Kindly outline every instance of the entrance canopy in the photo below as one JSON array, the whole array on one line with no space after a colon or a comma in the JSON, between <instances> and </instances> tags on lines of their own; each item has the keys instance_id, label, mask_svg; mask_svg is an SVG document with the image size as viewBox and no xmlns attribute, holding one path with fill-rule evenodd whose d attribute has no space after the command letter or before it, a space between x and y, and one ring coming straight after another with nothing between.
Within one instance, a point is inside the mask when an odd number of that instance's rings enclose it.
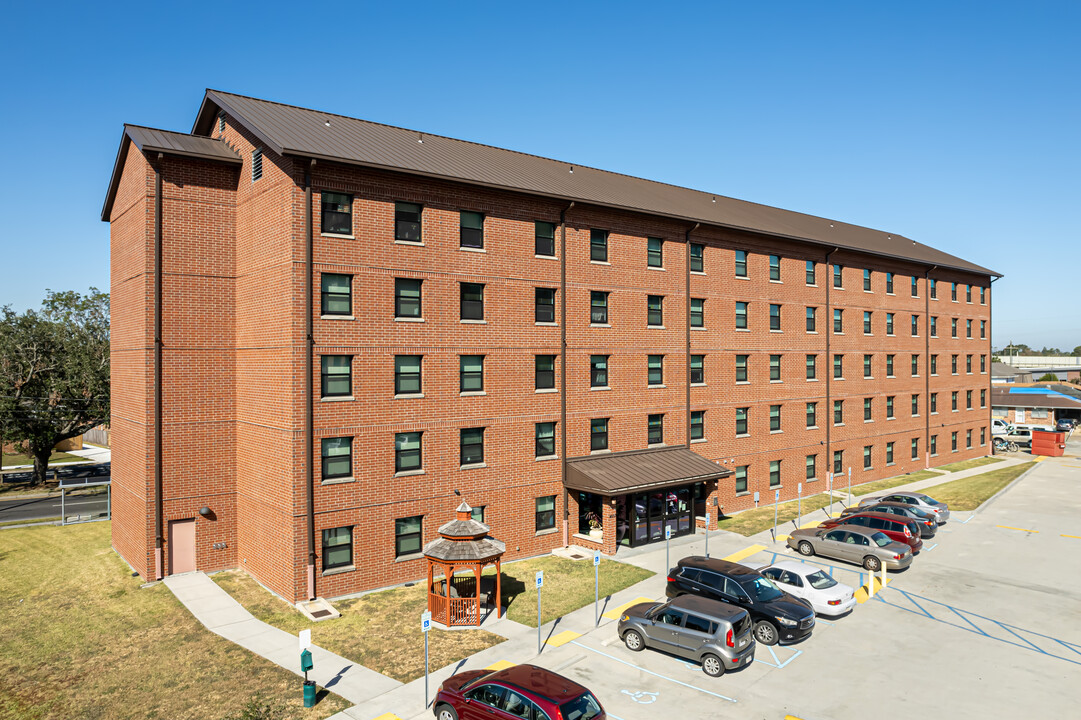
<instances>
[{"instance_id":1,"label":"entrance canopy","mask_svg":"<svg viewBox=\"0 0 1081 720\"><path fill-rule=\"evenodd\" d=\"M683 485L722 478L731 475L732 471L695 453L686 447L678 446L573 458L568 460L565 485L568 489L610 497L640 491Z\"/></svg>"}]
</instances>

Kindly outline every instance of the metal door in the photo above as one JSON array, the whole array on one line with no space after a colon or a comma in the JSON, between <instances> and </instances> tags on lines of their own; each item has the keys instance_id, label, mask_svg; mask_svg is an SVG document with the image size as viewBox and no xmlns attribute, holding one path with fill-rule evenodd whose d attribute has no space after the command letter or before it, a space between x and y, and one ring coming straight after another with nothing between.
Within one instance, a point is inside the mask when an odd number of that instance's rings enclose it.
<instances>
[{"instance_id":1,"label":"metal door","mask_svg":"<svg viewBox=\"0 0 1081 720\"><path fill-rule=\"evenodd\" d=\"M169 521L169 564L170 574L177 574L196 571L195 519Z\"/></svg>"}]
</instances>

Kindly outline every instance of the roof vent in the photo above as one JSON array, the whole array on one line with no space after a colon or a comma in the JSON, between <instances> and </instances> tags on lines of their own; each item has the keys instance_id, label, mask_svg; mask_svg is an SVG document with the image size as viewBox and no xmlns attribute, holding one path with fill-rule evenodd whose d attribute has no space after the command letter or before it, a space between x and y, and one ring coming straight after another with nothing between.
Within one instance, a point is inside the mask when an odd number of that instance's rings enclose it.
<instances>
[{"instance_id":1,"label":"roof vent","mask_svg":"<svg viewBox=\"0 0 1081 720\"><path fill-rule=\"evenodd\" d=\"M262 168L262 159L263 157L261 148L257 148L252 151L252 182L258 181L262 176L263 171Z\"/></svg>"},{"instance_id":2,"label":"roof vent","mask_svg":"<svg viewBox=\"0 0 1081 720\"><path fill-rule=\"evenodd\" d=\"M574 173L574 169L573 166L570 166L569 173L572 174Z\"/></svg>"},{"instance_id":3,"label":"roof vent","mask_svg":"<svg viewBox=\"0 0 1081 720\"><path fill-rule=\"evenodd\" d=\"M225 129L225 111L219 111L218 116L218 132L223 133Z\"/></svg>"}]
</instances>

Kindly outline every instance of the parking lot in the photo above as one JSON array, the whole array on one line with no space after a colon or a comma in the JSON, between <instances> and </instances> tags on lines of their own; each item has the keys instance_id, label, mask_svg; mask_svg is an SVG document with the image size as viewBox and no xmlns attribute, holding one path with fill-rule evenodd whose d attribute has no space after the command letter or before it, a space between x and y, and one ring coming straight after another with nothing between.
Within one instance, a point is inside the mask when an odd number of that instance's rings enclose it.
<instances>
[{"instance_id":1,"label":"parking lot","mask_svg":"<svg viewBox=\"0 0 1081 720\"><path fill-rule=\"evenodd\" d=\"M804 718L900 717L909 713L933 717L1074 717L1077 682L1081 680L1081 529L1081 459L1048 459L977 513L956 512L906 572L891 573L888 586L844 618L820 620L810 639L797 645L769 648L759 644L753 665L712 680L695 665L655 651L629 652L615 636L614 622L555 647L546 647L539 662L592 688L613 718L676 717L685 719L727 717L781 718L788 714ZM747 561L768 561L776 556L810 562L831 570L836 580L858 587L860 568L818 557L803 558L779 543L746 556ZM671 557L703 552L700 541Z\"/></svg>"}]
</instances>

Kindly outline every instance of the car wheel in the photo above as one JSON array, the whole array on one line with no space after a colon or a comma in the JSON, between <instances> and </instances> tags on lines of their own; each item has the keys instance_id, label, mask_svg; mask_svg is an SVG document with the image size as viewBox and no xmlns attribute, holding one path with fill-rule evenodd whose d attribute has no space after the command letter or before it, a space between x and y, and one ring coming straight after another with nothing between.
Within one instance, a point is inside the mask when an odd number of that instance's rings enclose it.
<instances>
[{"instance_id":1,"label":"car wheel","mask_svg":"<svg viewBox=\"0 0 1081 720\"><path fill-rule=\"evenodd\" d=\"M711 677L720 677L725 671L724 665L721 659L717 656L713 654L706 654L702 659L701 665L704 672Z\"/></svg>"},{"instance_id":2,"label":"car wheel","mask_svg":"<svg viewBox=\"0 0 1081 720\"><path fill-rule=\"evenodd\" d=\"M813 546L810 542L806 541L801 541L798 546L798 550L802 555L806 556L810 556L814 555L814 550Z\"/></svg>"},{"instance_id":3,"label":"car wheel","mask_svg":"<svg viewBox=\"0 0 1081 720\"><path fill-rule=\"evenodd\" d=\"M866 556L863 563L864 568L873 573L879 571L881 568L881 562L876 556Z\"/></svg>"},{"instance_id":4,"label":"car wheel","mask_svg":"<svg viewBox=\"0 0 1081 720\"><path fill-rule=\"evenodd\" d=\"M624 635L623 639L626 646L629 650L636 652L641 651L644 647L644 643L641 635L637 631L629 630Z\"/></svg>"},{"instance_id":5,"label":"car wheel","mask_svg":"<svg viewBox=\"0 0 1081 720\"><path fill-rule=\"evenodd\" d=\"M441 704L436 711L436 716L437 720L458 720L458 716L454 708L448 704Z\"/></svg>"},{"instance_id":6,"label":"car wheel","mask_svg":"<svg viewBox=\"0 0 1081 720\"><path fill-rule=\"evenodd\" d=\"M779 633L776 627L771 622L763 620L756 623L754 630L754 634L756 641L764 645L771 646L777 644L779 637Z\"/></svg>"}]
</instances>

